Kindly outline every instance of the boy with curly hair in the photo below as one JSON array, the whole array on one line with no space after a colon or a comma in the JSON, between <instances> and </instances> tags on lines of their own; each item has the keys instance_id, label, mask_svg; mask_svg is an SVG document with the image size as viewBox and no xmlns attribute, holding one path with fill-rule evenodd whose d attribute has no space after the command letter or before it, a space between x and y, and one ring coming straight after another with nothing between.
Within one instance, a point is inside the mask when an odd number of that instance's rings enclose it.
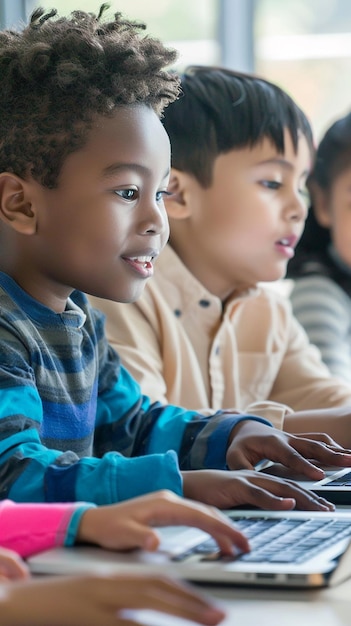
<instances>
[{"instance_id":1,"label":"boy with curly hair","mask_svg":"<svg viewBox=\"0 0 351 626\"><path fill-rule=\"evenodd\" d=\"M75 10L69 18L56 18L56 12L34 11L29 25L20 32L0 32L0 497L21 501L88 501L106 505L162 488L225 508L246 502L269 508L330 508L327 503L293 484L251 472L218 471L242 466L243 458L252 464L268 457L317 479L324 473L306 459L312 458L328 464L351 464L351 456L337 448L276 431L268 421L254 415L220 412L207 417L178 407L151 402L121 364L105 338L103 316L90 306L84 293L126 303L138 298L153 270L153 263L168 239L169 230L163 200L169 182L170 156L169 139L158 117L165 106L179 95L178 79L163 69L174 61L175 53L153 38L140 36L140 25L126 21L119 13L109 22L102 20L104 4L98 16Z\"/></svg>"}]
</instances>

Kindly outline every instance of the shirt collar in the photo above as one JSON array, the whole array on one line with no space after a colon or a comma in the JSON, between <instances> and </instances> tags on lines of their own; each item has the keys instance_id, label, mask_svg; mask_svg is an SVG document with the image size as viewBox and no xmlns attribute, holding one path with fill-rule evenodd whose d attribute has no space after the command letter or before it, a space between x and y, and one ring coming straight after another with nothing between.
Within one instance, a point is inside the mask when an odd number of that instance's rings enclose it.
<instances>
[{"instance_id":1,"label":"shirt collar","mask_svg":"<svg viewBox=\"0 0 351 626\"><path fill-rule=\"evenodd\" d=\"M172 247L168 244L162 252L155 266L155 276L165 282L167 286L167 298L171 307L175 311L183 311L181 312L193 311L195 307L200 307L207 310L211 309L222 316L223 312L223 305L221 299L206 289L188 269L183 263ZM258 288L254 286L243 289L240 293L236 293L229 297L225 305L224 310L225 314L230 314L236 303L244 299L253 297L257 294ZM171 289L168 287L172 285Z\"/></svg>"}]
</instances>

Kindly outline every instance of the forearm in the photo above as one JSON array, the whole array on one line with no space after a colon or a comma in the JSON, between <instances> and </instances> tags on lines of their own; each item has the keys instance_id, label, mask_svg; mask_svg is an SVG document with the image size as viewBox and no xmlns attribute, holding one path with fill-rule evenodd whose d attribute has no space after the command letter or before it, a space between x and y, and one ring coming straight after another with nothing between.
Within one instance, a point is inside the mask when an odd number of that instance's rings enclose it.
<instances>
[{"instance_id":1,"label":"forearm","mask_svg":"<svg viewBox=\"0 0 351 626\"><path fill-rule=\"evenodd\" d=\"M95 453L101 457L106 448L117 450L126 457L140 457L146 455L164 454L171 449L177 454L181 470L210 468L221 469L226 468L226 453L229 435L236 424L243 419L257 420L270 425L266 420L251 415L232 413L224 411L205 416L178 406L151 403L148 397L140 395L139 386L125 369L121 368L115 387L100 395L98 405L95 441ZM171 488L166 485L159 485L158 488ZM80 493L80 499L86 499L84 494ZM121 414L120 406L124 406L124 413Z\"/></svg>"},{"instance_id":2,"label":"forearm","mask_svg":"<svg viewBox=\"0 0 351 626\"><path fill-rule=\"evenodd\" d=\"M79 626L84 624L83 609L79 609L77 614L72 603L66 608L68 593L64 588L71 584L65 576L60 582L55 578L44 580L16 581L16 583L7 583L0 586L0 623L7 626L49 626ZM81 604L81 599L77 602Z\"/></svg>"},{"instance_id":3,"label":"forearm","mask_svg":"<svg viewBox=\"0 0 351 626\"><path fill-rule=\"evenodd\" d=\"M36 441L28 441L28 434L21 433L2 441L0 445L0 473L6 477L6 482L2 487L2 493L8 498L17 502L92 502L98 504L110 504L161 489L168 489L180 495L182 494L182 481L178 466L177 455L171 451L159 454L146 454L131 459L115 452L106 453L102 458L92 457L80 458L71 452L64 453L49 449ZM20 445L15 445L15 440Z\"/></svg>"},{"instance_id":4,"label":"forearm","mask_svg":"<svg viewBox=\"0 0 351 626\"><path fill-rule=\"evenodd\" d=\"M15 585L11 582L6 584L0 584L0 623L9 626L30 626L29 622L25 619L29 615L33 615L36 620L36 604L35 595L33 596L31 602L28 596L28 601L22 596L20 591L21 587L19 583ZM41 626L40 622L37 621L37 626Z\"/></svg>"},{"instance_id":5,"label":"forearm","mask_svg":"<svg viewBox=\"0 0 351 626\"><path fill-rule=\"evenodd\" d=\"M75 503L46 504L36 503L15 503L8 500L0 502L0 543L2 547L12 550L24 558L55 546L66 545L72 545L75 541L81 517L85 510L94 505Z\"/></svg>"},{"instance_id":6,"label":"forearm","mask_svg":"<svg viewBox=\"0 0 351 626\"><path fill-rule=\"evenodd\" d=\"M329 409L325 409L306 411L301 411L287 415L284 421L284 430L293 434L315 432L323 432L329 435L339 444L348 449L351 449L351 406L346 406Z\"/></svg>"}]
</instances>

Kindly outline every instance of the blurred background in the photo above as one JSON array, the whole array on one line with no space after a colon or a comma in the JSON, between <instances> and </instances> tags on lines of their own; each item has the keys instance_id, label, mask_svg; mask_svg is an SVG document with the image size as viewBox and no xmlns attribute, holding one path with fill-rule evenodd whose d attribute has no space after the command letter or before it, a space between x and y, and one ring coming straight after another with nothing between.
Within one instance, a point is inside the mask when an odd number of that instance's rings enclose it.
<instances>
[{"instance_id":1,"label":"blurred background","mask_svg":"<svg viewBox=\"0 0 351 626\"><path fill-rule=\"evenodd\" d=\"M213 64L226 66L237 70L254 72L278 84L290 93L310 118L317 141L331 122L351 110L351 0L261 0L109 0L112 12L120 11L131 19L145 21L148 32L179 50L179 58L176 68L180 70L189 64ZM94 0L0 0L0 27L16 27L19 23L25 21L35 6L42 6L49 9L55 7L62 14L67 14L76 9L97 12L102 2Z\"/></svg>"}]
</instances>

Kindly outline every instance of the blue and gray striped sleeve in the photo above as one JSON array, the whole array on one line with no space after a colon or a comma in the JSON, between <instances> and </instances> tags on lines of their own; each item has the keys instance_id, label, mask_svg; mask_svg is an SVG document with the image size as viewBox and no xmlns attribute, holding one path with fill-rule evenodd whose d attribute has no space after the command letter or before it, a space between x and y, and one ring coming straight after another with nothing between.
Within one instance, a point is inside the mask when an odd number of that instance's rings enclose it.
<instances>
[{"instance_id":1,"label":"blue and gray striped sleeve","mask_svg":"<svg viewBox=\"0 0 351 626\"><path fill-rule=\"evenodd\" d=\"M321 353L322 359L333 375L351 382L351 300L344 290L328 277L317 275L305 276L295 280L294 287L290 296L294 314L306 332L311 343L318 347Z\"/></svg>"},{"instance_id":2,"label":"blue and gray striped sleeve","mask_svg":"<svg viewBox=\"0 0 351 626\"><path fill-rule=\"evenodd\" d=\"M254 419L267 424L265 420L251 416L217 414L206 417L179 407L151 404L149 399L142 395L138 384L120 364L118 356L106 341L101 314L91 309L84 294L75 293L63 313L57 314L32 299L7 277L0 273L0 497L21 501L43 502L86 501L98 504L109 504L161 489L169 489L179 494L183 493L181 469L224 468L228 439L234 426L242 419Z\"/></svg>"},{"instance_id":3,"label":"blue and gray striped sleeve","mask_svg":"<svg viewBox=\"0 0 351 626\"><path fill-rule=\"evenodd\" d=\"M226 454L229 438L233 429L239 422L249 419L271 426L269 421L253 415L232 415L220 412L207 416L172 405L162 405L157 402L151 404L149 398L141 395L139 385L121 365L118 379L114 387L99 397L95 436L95 444L99 456L117 447L122 454L128 457L159 454L172 450L177 454L181 470L206 469L226 469Z\"/></svg>"}]
</instances>

